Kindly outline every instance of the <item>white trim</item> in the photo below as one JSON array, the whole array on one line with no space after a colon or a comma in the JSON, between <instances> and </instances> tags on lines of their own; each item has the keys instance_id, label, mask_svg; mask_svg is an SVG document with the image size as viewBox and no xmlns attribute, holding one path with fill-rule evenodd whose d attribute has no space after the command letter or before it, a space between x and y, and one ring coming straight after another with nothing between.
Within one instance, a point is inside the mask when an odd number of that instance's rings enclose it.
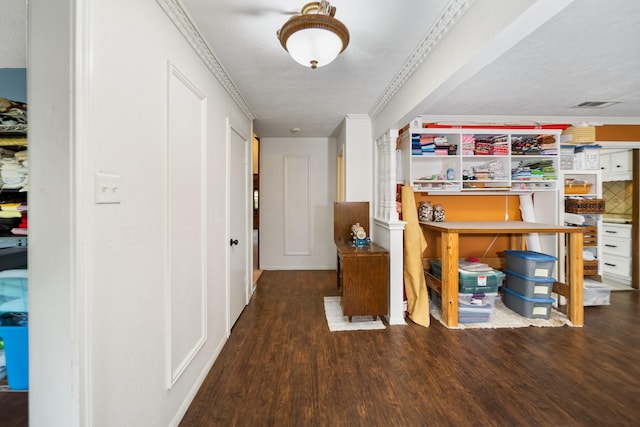
<instances>
[{"instance_id":1,"label":"white trim","mask_svg":"<svg viewBox=\"0 0 640 427\"><path fill-rule=\"evenodd\" d=\"M444 36L455 24L473 2L475 0L451 0L447 7L416 49L394 77L375 103L369 114L374 120L387 104L400 89L405 84Z\"/></svg>"},{"instance_id":2,"label":"white trim","mask_svg":"<svg viewBox=\"0 0 640 427\"><path fill-rule=\"evenodd\" d=\"M207 249L206 241L207 209L206 205L207 195L207 139L206 135L207 111L207 98L175 65L167 61L167 90L166 94L167 134L165 146L166 187L167 191L166 215L165 270L165 299L166 321L165 325L167 372L168 376L167 389L172 388L207 341ZM172 331L173 327L172 298L172 290L171 253L169 249L172 245L171 236L171 208L172 204L170 155L169 150L171 143L171 117L172 93L171 88L172 76L181 83L201 101L200 120L200 183L201 187L200 192L201 209L200 216L201 225L200 248L201 258L199 264L201 269L200 273L201 281L200 311L201 315L200 322L201 334L182 360L174 368Z\"/></svg>"},{"instance_id":3,"label":"white trim","mask_svg":"<svg viewBox=\"0 0 640 427\"><path fill-rule=\"evenodd\" d=\"M311 250L313 246L312 241L311 224L312 220L311 215L311 199L310 195L311 187L311 158L307 155L293 155L284 157L283 174L284 172L283 187L283 193L284 245L284 256L308 256L312 255ZM290 218L290 212L294 210L289 208L288 204L291 197L289 190L288 164L291 159L306 159L307 185L306 192L307 204L306 208L307 212L307 228L305 236L291 236L290 231L287 225L301 218L300 212L296 210L296 215ZM290 238L301 239L305 240L307 244L306 250L301 250L297 251L289 250L287 244Z\"/></svg>"},{"instance_id":4,"label":"white trim","mask_svg":"<svg viewBox=\"0 0 640 427\"><path fill-rule=\"evenodd\" d=\"M91 50L91 2L74 2L75 14L70 18L75 24L74 46L72 49L74 61L71 66L74 74L70 80L73 91L70 102L70 119L71 129L70 148L71 158L69 182L71 183L70 206L71 241L69 257L71 268L70 290L74 300L70 305L71 309L70 316L71 334L74 342L70 343L72 360L73 384L72 400L70 417L76 425L93 425L93 399L95 379L91 351L94 347L92 337L93 323L92 286L87 285L91 280L94 264L90 256L93 252L91 248L94 241L95 217L93 213L93 194L94 190L91 149L92 144L78 144L77 141L90 141L90 122ZM84 196L92 202L79 202ZM92 179L78 179L81 175Z\"/></svg>"},{"instance_id":5,"label":"white trim","mask_svg":"<svg viewBox=\"0 0 640 427\"><path fill-rule=\"evenodd\" d=\"M248 118L252 120L256 118L248 104L230 77L205 40L201 35L199 30L189 15L178 0L156 0L157 2L204 63Z\"/></svg>"}]
</instances>

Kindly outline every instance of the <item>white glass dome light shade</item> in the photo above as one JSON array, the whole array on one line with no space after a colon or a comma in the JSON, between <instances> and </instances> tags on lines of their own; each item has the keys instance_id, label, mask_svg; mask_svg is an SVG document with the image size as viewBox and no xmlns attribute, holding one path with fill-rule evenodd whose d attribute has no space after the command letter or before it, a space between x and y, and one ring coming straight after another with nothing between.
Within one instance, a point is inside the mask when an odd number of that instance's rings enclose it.
<instances>
[{"instance_id":1,"label":"white glass dome light shade","mask_svg":"<svg viewBox=\"0 0 640 427\"><path fill-rule=\"evenodd\" d=\"M311 13L322 7L321 2L312 2L303 7L303 14L291 17L276 34L283 48L288 51L295 61L304 66L314 68L326 65L333 61L347 46L349 42L349 32L345 25L330 15L319 13ZM332 8L328 13L334 13L336 8Z\"/></svg>"},{"instance_id":2,"label":"white glass dome light shade","mask_svg":"<svg viewBox=\"0 0 640 427\"><path fill-rule=\"evenodd\" d=\"M313 68L325 66L333 61L343 49L342 42L338 35L326 29L308 28L293 33L288 39L286 43L286 49L295 61L304 66Z\"/></svg>"}]
</instances>

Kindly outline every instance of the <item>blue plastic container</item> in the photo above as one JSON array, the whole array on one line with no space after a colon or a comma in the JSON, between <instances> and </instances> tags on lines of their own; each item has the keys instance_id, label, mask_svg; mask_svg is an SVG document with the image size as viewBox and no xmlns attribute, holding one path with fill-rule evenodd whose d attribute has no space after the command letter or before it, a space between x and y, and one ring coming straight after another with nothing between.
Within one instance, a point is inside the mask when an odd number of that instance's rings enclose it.
<instances>
[{"instance_id":1,"label":"blue plastic container","mask_svg":"<svg viewBox=\"0 0 640 427\"><path fill-rule=\"evenodd\" d=\"M4 342L4 346L8 384L10 389L15 390L28 390L29 377L28 370L28 355L29 351L28 340L28 325L12 326L4 326L0 325L0 335Z\"/></svg>"},{"instance_id":2,"label":"blue plastic container","mask_svg":"<svg viewBox=\"0 0 640 427\"><path fill-rule=\"evenodd\" d=\"M505 287L529 298L550 298L555 280L554 278L538 277L527 277L505 268L504 272L506 275L503 288Z\"/></svg>"},{"instance_id":3,"label":"blue plastic container","mask_svg":"<svg viewBox=\"0 0 640 427\"><path fill-rule=\"evenodd\" d=\"M526 297L506 287L503 287L504 294L503 299L504 305L510 309L527 318L532 318L549 319L551 312L551 307L555 300L552 298L532 298Z\"/></svg>"},{"instance_id":4,"label":"blue plastic container","mask_svg":"<svg viewBox=\"0 0 640 427\"><path fill-rule=\"evenodd\" d=\"M529 277L545 277L549 278L553 275L554 265L557 257L546 254L533 251L523 250L505 250L507 267L510 271Z\"/></svg>"}]
</instances>

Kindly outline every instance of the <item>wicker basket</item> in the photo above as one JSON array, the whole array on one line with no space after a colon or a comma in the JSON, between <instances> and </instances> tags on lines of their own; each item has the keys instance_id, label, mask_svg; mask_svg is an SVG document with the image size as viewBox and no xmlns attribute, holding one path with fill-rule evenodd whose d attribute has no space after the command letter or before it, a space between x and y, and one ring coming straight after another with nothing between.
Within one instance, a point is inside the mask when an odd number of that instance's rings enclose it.
<instances>
[{"instance_id":1,"label":"wicker basket","mask_svg":"<svg viewBox=\"0 0 640 427\"><path fill-rule=\"evenodd\" d=\"M564 194L589 194L592 184L591 183L581 182L577 183L571 182L566 182L564 186Z\"/></svg>"},{"instance_id":2,"label":"wicker basket","mask_svg":"<svg viewBox=\"0 0 640 427\"><path fill-rule=\"evenodd\" d=\"M569 136L570 140L565 142L572 144L585 144L594 143L596 140L596 130L595 126L570 126L562 132L562 135Z\"/></svg>"},{"instance_id":3,"label":"wicker basket","mask_svg":"<svg viewBox=\"0 0 640 427\"><path fill-rule=\"evenodd\" d=\"M584 239L583 242L584 246L597 246L598 239L597 232L597 226L583 226L584 229L583 234Z\"/></svg>"},{"instance_id":4,"label":"wicker basket","mask_svg":"<svg viewBox=\"0 0 640 427\"><path fill-rule=\"evenodd\" d=\"M605 199L589 199L567 198L565 201L565 212L579 214L600 214L604 213L605 209Z\"/></svg>"},{"instance_id":5,"label":"wicker basket","mask_svg":"<svg viewBox=\"0 0 640 427\"><path fill-rule=\"evenodd\" d=\"M584 260L583 263L583 271L585 276L589 276L598 275L598 261L596 260Z\"/></svg>"}]
</instances>

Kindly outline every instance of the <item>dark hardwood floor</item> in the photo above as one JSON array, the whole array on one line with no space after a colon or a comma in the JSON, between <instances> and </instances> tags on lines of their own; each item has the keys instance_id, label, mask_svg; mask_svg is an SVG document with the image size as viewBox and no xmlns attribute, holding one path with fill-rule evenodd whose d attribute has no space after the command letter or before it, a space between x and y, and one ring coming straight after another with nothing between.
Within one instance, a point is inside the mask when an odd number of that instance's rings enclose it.
<instances>
[{"instance_id":1,"label":"dark hardwood floor","mask_svg":"<svg viewBox=\"0 0 640 427\"><path fill-rule=\"evenodd\" d=\"M7 386L5 377L2 385L3 389L0 392L0 427L24 427L28 426L28 392L20 392L6 391L5 389Z\"/></svg>"},{"instance_id":2,"label":"dark hardwood floor","mask_svg":"<svg viewBox=\"0 0 640 427\"><path fill-rule=\"evenodd\" d=\"M335 293L335 271L265 271L260 278L256 293L236 324L228 341L182 421L181 426L598 426L636 426L640 421L640 292L612 292L612 306L586 307L586 325L582 328L546 328L449 330L434 320L429 329L412 324L375 331L329 332L324 317L323 296Z\"/></svg>"},{"instance_id":3,"label":"dark hardwood floor","mask_svg":"<svg viewBox=\"0 0 640 427\"><path fill-rule=\"evenodd\" d=\"M586 307L584 328L548 328L449 330L434 320L428 329L412 324L375 331L329 332L324 317L323 296L335 294L335 271L265 271L260 278L256 293L236 324L228 341L182 421L181 426L572 426L637 426L640 418L640 292L612 292L610 306ZM0 392L0 426L21 427L27 425L27 393Z\"/></svg>"}]
</instances>

